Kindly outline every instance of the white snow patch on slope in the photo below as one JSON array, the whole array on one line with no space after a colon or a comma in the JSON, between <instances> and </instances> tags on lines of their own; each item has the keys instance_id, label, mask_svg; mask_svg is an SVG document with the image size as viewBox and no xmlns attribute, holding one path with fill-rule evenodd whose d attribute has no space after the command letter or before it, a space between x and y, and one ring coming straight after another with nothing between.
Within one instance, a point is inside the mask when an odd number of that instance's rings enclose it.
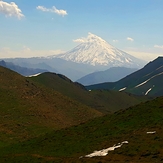
<instances>
[{"instance_id":1,"label":"white snow patch on slope","mask_svg":"<svg viewBox=\"0 0 163 163\"><path fill-rule=\"evenodd\" d=\"M122 91L126 89L126 87L121 89L118 91Z\"/></svg>"},{"instance_id":2,"label":"white snow patch on slope","mask_svg":"<svg viewBox=\"0 0 163 163\"><path fill-rule=\"evenodd\" d=\"M145 77L150 75L156 71L162 68L163 66L158 67L156 70L155 70L144 76Z\"/></svg>"},{"instance_id":3,"label":"white snow patch on slope","mask_svg":"<svg viewBox=\"0 0 163 163\"><path fill-rule=\"evenodd\" d=\"M26 77L35 77L41 74L42 73L39 73L32 75Z\"/></svg>"},{"instance_id":4,"label":"white snow patch on slope","mask_svg":"<svg viewBox=\"0 0 163 163\"><path fill-rule=\"evenodd\" d=\"M160 66L160 67L155 70L157 70L161 69L163 66Z\"/></svg>"},{"instance_id":5,"label":"white snow patch on slope","mask_svg":"<svg viewBox=\"0 0 163 163\"><path fill-rule=\"evenodd\" d=\"M135 87L135 88L139 87L143 85L149 81L149 79L140 84L136 86Z\"/></svg>"},{"instance_id":6,"label":"white snow patch on slope","mask_svg":"<svg viewBox=\"0 0 163 163\"><path fill-rule=\"evenodd\" d=\"M118 143L118 145L114 145L113 147L110 147L106 149L103 149L99 151L95 151L92 153L85 156L85 157L89 157L102 156L106 156L107 155L109 151L113 151L117 148L119 148L124 144L128 144L128 141L125 141L121 143ZM81 156L80 158L82 158Z\"/></svg>"},{"instance_id":7,"label":"white snow patch on slope","mask_svg":"<svg viewBox=\"0 0 163 163\"><path fill-rule=\"evenodd\" d=\"M147 132L147 134L155 134L157 132L155 131L149 131L151 132Z\"/></svg>"},{"instance_id":8,"label":"white snow patch on slope","mask_svg":"<svg viewBox=\"0 0 163 163\"><path fill-rule=\"evenodd\" d=\"M145 84L152 79L163 74L163 72L162 72L158 74L153 76L147 80L143 82L136 86L134 87L136 88L141 86Z\"/></svg>"},{"instance_id":9,"label":"white snow patch on slope","mask_svg":"<svg viewBox=\"0 0 163 163\"><path fill-rule=\"evenodd\" d=\"M153 89L151 88L144 94L146 95Z\"/></svg>"}]
</instances>

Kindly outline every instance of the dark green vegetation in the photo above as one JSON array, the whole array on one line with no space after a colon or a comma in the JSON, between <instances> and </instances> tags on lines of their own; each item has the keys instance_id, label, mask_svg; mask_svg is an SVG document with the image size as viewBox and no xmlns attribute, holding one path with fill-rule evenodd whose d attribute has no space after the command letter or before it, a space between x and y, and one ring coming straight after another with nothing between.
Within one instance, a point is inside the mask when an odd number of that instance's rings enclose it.
<instances>
[{"instance_id":1,"label":"dark green vegetation","mask_svg":"<svg viewBox=\"0 0 163 163\"><path fill-rule=\"evenodd\" d=\"M95 91L87 91L83 86L78 83L75 83L66 77L62 75L53 73L44 73L40 75L35 77L30 78L32 79L32 80L52 89L53 90L57 91L64 95L90 107L94 108L103 113L107 113L114 112L120 109L124 109L128 107L139 103L148 99L146 97L136 96L122 92L112 91L104 91L99 90Z\"/></svg>"},{"instance_id":2,"label":"dark green vegetation","mask_svg":"<svg viewBox=\"0 0 163 163\"><path fill-rule=\"evenodd\" d=\"M163 160L163 125L163 97L160 97L151 101L143 103L125 110L121 110L111 115L107 115L103 117L97 118L86 123L57 131L54 131L21 143L14 144L6 147L1 146L1 152L0 156L1 158L1 162L68 162L73 163L80 162L96 163L100 162L104 163L111 162L118 162L122 163L127 162L132 162L136 163L145 162L151 163L156 162L161 163ZM113 146L113 145L126 140L130 143L126 144L119 148L114 151L110 151L107 156L103 157L85 158L78 158L81 156L91 153L95 150L99 150ZM156 131L156 134L146 134L150 131Z\"/></svg>"},{"instance_id":3,"label":"dark green vegetation","mask_svg":"<svg viewBox=\"0 0 163 163\"><path fill-rule=\"evenodd\" d=\"M162 83L163 79L163 57L158 57L157 59L149 63L143 68L120 80L116 82L110 83L105 83L89 86L88 85L87 89L95 89L95 90L99 89L114 90L118 90L118 91L123 88L126 88L125 91L133 94L140 95L158 96L162 96L163 94L163 87Z\"/></svg>"},{"instance_id":4,"label":"dark green vegetation","mask_svg":"<svg viewBox=\"0 0 163 163\"><path fill-rule=\"evenodd\" d=\"M146 99L142 97L133 96L124 92L108 91L104 90L92 91L88 91L81 85L70 80L62 75L51 73L44 73L38 77L26 78L6 68L0 67L0 154L0 162L24 162L37 162L64 162L62 163L91 162L95 163L104 162L147 162L159 162L163 161L163 152L162 148L163 144L163 96L145 103L137 104ZM84 157L79 159L79 157L91 153L95 150L99 150L110 147L124 141L129 141L129 144L122 145L122 147L110 152L107 156L103 157L86 158ZM147 134L148 131L156 131L156 134ZM113 114L103 115L108 112Z\"/></svg>"},{"instance_id":5,"label":"dark green vegetation","mask_svg":"<svg viewBox=\"0 0 163 163\"><path fill-rule=\"evenodd\" d=\"M52 130L79 124L88 120L102 115L102 113L98 111L63 95L42 85L20 75L12 71L2 67L0 67L0 146L2 145L24 140L29 138Z\"/></svg>"}]
</instances>

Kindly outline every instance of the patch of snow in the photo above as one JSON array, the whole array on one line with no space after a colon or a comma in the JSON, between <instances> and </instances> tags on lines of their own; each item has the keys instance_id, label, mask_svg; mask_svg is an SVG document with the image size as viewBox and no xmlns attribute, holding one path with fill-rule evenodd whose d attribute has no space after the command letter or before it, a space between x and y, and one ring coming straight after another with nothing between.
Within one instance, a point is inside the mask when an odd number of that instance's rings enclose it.
<instances>
[{"instance_id":1,"label":"patch of snow","mask_svg":"<svg viewBox=\"0 0 163 163\"><path fill-rule=\"evenodd\" d=\"M41 74L42 73L39 73L32 75L26 77L35 77Z\"/></svg>"},{"instance_id":2,"label":"patch of snow","mask_svg":"<svg viewBox=\"0 0 163 163\"><path fill-rule=\"evenodd\" d=\"M151 132L147 132L147 134L155 134L156 132L157 131L153 131Z\"/></svg>"},{"instance_id":3,"label":"patch of snow","mask_svg":"<svg viewBox=\"0 0 163 163\"><path fill-rule=\"evenodd\" d=\"M145 77L150 75L156 71L162 68L163 66L158 67L156 70L155 70L144 76Z\"/></svg>"},{"instance_id":4,"label":"patch of snow","mask_svg":"<svg viewBox=\"0 0 163 163\"><path fill-rule=\"evenodd\" d=\"M95 151L92 153L85 156L85 157L89 157L92 158L90 157L101 156L106 156L107 155L109 151L113 151L117 148L119 148L124 144L128 144L128 141L125 141L121 143L118 143L118 145L114 145L113 147L106 148L108 149L103 149L99 151ZM82 157L83 156L79 157L82 158Z\"/></svg>"},{"instance_id":5,"label":"patch of snow","mask_svg":"<svg viewBox=\"0 0 163 163\"><path fill-rule=\"evenodd\" d=\"M126 87L121 89L118 91L122 91L126 89Z\"/></svg>"},{"instance_id":6,"label":"patch of snow","mask_svg":"<svg viewBox=\"0 0 163 163\"><path fill-rule=\"evenodd\" d=\"M136 86L135 87L135 88L139 87L143 85L149 81L149 79L140 84Z\"/></svg>"},{"instance_id":7,"label":"patch of snow","mask_svg":"<svg viewBox=\"0 0 163 163\"><path fill-rule=\"evenodd\" d=\"M131 62L127 59L124 60L128 63L129 63Z\"/></svg>"},{"instance_id":8,"label":"patch of snow","mask_svg":"<svg viewBox=\"0 0 163 163\"><path fill-rule=\"evenodd\" d=\"M146 95L153 89L151 88L144 94Z\"/></svg>"},{"instance_id":9,"label":"patch of snow","mask_svg":"<svg viewBox=\"0 0 163 163\"><path fill-rule=\"evenodd\" d=\"M153 76L147 80L143 82L136 86L134 87L136 88L141 86L145 84L152 79L163 74L163 72L160 73Z\"/></svg>"},{"instance_id":10,"label":"patch of snow","mask_svg":"<svg viewBox=\"0 0 163 163\"><path fill-rule=\"evenodd\" d=\"M163 66L160 66L160 67L155 70L157 70L161 69Z\"/></svg>"}]
</instances>

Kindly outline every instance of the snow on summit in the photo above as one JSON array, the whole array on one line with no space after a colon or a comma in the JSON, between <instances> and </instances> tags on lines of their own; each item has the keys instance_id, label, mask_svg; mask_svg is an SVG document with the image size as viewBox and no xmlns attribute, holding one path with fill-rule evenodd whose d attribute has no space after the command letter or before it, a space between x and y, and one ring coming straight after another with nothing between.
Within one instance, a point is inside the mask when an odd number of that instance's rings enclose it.
<instances>
[{"instance_id":1,"label":"snow on summit","mask_svg":"<svg viewBox=\"0 0 163 163\"><path fill-rule=\"evenodd\" d=\"M76 62L77 63L81 63L88 64L96 66L98 65L101 66L106 66L113 67L117 66L134 67L141 67L141 65L139 65L142 61L118 49L114 47L108 43L100 37L95 35L89 32L87 38L83 38L75 40L74 41L76 42L80 42L80 44L71 50L65 53L58 56L57 57L70 61Z\"/></svg>"}]
</instances>

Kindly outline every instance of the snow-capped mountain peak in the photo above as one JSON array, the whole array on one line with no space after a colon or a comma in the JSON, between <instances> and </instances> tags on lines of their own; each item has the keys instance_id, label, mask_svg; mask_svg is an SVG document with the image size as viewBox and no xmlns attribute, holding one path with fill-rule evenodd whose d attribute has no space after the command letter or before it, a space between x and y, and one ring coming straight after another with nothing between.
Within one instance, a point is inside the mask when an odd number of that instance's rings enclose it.
<instances>
[{"instance_id":1,"label":"snow-capped mountain peak","mask_svg":"<svg viewBox=\"0 0 163 163\"><path fill-rule=\"evenodd\" d=\"M76 41L81 43L80 44L71 50L65 53L58 56L57 57L70 61L76 62L77 63L81 63L88 64L96 66L96 65L112 67L120 66L131 67L139 67L140 60L120 50L119 50L108 43L103 39L102 38L91 33L88 33L88 34L87 38L76 39L78 40Z\"/></svg>"},{"instance_id":2,"label":"snow-capped mountain peak","mask_svg":"<svg viewBox=\"0 0 163 163\"><path fill-rule=\"evenodd\" d=\"M88 35L88 36L85 40L85 42L95 42L96 41L100 43L101 42L105 43L107 42L100 37L89 32Z\"/></svg>"}]
</instances>

